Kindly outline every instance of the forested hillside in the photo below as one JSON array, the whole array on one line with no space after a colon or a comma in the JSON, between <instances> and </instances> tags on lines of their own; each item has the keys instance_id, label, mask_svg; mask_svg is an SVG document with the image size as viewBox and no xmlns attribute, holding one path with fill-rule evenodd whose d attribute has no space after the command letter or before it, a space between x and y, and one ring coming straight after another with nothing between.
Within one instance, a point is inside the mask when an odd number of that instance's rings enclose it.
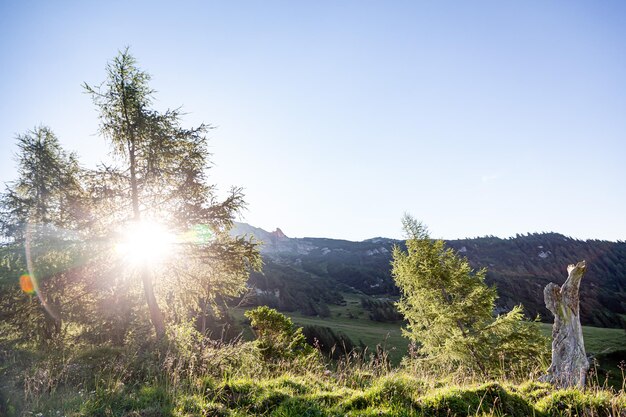
<instances>
[{"instance_id":1,"label":"forested hillside","mask_svg":"<svg viewBox=\"0 0 626 417\"><path fill-rule=\"evenodd\" d=\"M508 239L485 237L447 241L448 245L467 257L474 268L487 268L487 284L496 286L498 291L497 311L509 311L514 305L522 303L530 316L540 315L542 321L551 321L551 316L544 306L543 289L549 282L562 284L566 277L566 265L585 259L589 267L581 286L581 319L583 324L602 327L622 327L626 316L626 243L594 240L580 241L555 233L542 233L516 236ZM252 304L267 304L285 311L299 310L304 314L324 316L328 310L327 304L342 304L341 291L354 290L373 296L394 296L399 293L390 275L391 250L395 245L403 245L402 241L384 238L374 238L360 242L315 238L289 238L279 229L271 233L239 222L236 227L234 234L251 234L264 243L261 249L265 265L262 273L252 273L249 283L253 288Z\"/></svg>"}]
</instances>

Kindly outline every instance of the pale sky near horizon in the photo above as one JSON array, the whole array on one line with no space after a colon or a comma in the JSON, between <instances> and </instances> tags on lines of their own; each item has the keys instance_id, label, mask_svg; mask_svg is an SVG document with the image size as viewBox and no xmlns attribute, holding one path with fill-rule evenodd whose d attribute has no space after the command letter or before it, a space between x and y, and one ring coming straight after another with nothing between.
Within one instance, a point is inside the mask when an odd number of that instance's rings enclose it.
<instances>
[{"instance_id":1,"label":"pale sky near horizon","mask_svg":"<svg viewBox=\"0 0 626 417\"><path fill-rule=\"evenodd\" d=\"M224 191L231 185L244 187L249 208L241 220L270 231L279 226L289 237L310 236L360 240L376 236L401 238L400 218L405 211L427 224L434 237L453 238L551 231L582 239L626 240L626 3L619 1L432 2L408 1L168 1L0 1L0 184L15 178L15 136L43 123L51 127L67 150L76 151L87 168L106 158L107 147L98 133L97 112L80 84L104 81L106 63L128 44L141 67L151 74L159 110L183 106L188 127L204 121L218 127L209 134L213 163L209 178Z\"/></svg>"}]
</instances>

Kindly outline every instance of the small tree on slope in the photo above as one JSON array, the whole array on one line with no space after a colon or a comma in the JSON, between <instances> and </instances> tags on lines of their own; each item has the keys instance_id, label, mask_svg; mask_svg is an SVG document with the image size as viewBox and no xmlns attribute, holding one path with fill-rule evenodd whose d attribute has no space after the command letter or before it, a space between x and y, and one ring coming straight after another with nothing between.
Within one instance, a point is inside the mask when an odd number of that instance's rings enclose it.
<instances>
[{"instance_id":1,"label":"small tree on slope","mask_svg":"<svg viewBox=\"0 0 626 417\"><path fill-rule=\"evenodd\" d=\"M406 214L403 220L403 227L407 235L406 251L396 246L393 251L392 274L401 292L398 308L409 323L403 334L419 343L419 352L435 364L450 365L460 369L476 371L485 376L500 374L514 368L528 370L537 365L546 354L547 340L541 335L538 323L524 319L521 306L516 307L508 313L494 318L493 311L497 296L496 289L485 284L486 270L473 271L467 260L446 247L442 240L431 240L425 227Z\"/></svg>"}]
</instances>

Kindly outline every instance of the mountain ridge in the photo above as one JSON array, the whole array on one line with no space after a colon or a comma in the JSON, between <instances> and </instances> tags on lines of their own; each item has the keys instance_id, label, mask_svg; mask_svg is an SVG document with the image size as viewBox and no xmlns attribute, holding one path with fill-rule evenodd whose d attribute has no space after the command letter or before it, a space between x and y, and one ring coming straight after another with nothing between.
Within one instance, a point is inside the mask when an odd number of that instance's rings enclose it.
<instances>
[{"instance_id":1,"label":"mountain ridge","mask_svg":"<svg viewBox=\"0 0 626 417\"><path fill-rule=\"evenodd\" d=\"M468 259L474 269L487 268L486 282L490 285L496 285L499 294L496 313L505 312L521 302L531 318L537 315L544 321L551 321L552 317L545 307L543 300L543 289L550 281L561 285L566 277L567 265L585 259L589 266L586 276L581 285L581 318L583 324L604 327L624 327L626 315L626 243L597 240L579 240L552 232L523 235L504 239L491 236L450 240L446 244ZM341 291L357 291L369 297L397 297L399 293L390 274L391 252L396 245L403 247L404 241L376 236L359 242L324 238L288 238L281 230L280 236L244 223L236 223L232 233L237 235L248 234L265 243L260 248L265 264L264 273L252 273L249 284L264 294L257 301L288 311L299 310L304 314L323 315L327 309L323 304L341 302Z\"/></svg>"}]
</instances>

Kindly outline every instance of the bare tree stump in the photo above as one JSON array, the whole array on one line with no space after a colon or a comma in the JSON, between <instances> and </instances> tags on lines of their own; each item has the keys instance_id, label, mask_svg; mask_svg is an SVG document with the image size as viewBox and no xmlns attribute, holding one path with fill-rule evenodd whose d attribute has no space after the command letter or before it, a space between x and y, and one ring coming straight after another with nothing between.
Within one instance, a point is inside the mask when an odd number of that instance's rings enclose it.
<instances>
[{"instance_id":1,"label":"bare tree stump","mask_svg":"<svg viewBox=\"0 0 626 417\"><path fill-rule=\"evenodd\" d=\"M546 306L554 315L554 321L552 333L552 362L550 366L542 380L549 382L560 388L564 388L573 386L584 387L586 374L589 366L585 351L581 324L579 314L579 285L586 268L585 260L567 267L568 277L565 283L560 287L552 282L544 288L544 298Z\"/></svg>"}]
</instances>

